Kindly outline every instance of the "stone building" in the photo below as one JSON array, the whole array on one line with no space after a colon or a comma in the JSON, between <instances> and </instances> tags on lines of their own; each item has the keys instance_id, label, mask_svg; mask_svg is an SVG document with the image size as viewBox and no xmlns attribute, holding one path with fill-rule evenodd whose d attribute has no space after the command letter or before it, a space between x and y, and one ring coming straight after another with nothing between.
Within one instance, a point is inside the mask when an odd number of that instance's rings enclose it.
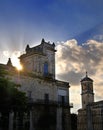
<instances>
[{"instance_id":1,"label":"stone building","mask_svg":"<svg viewBox=\"0 0 103 130\"><path fill-rule=\"evenodd\" d=\"M94 98L93 85L93 81L92 79L88 77L87 73L86 72L86 77L81 80L81 94L82 104L82 108L78 110L78 121L77 126L78 124L78 130L103 130L103 101L94 102Z\"/></svg>"},{"instance_id":2,"label":"stone building","mask_svg":"<svg viewBox=\"0 0 103 130\"><path fill-rule=\"evenodd\" d=\"M44 41L46 40L42 39L41 44L31 48L28 44L25 50L25 54L21 55L19 58L21 63L23 67L23 72L17 72L12 76L11 77L12 81L13 81L20 84L21 86L19 89L24 92L25 92L29 99L29 103L30 107L28 118L27 119L27 115L23 121L23 126L25 130L71 130L70 112L70 108L72 107L69 102L69 89L70 87L68 82L60 81L55 79L55 52L56 52L54 42L52 45L50 42L46 42ZM10 58L7 65L11 66ZM29 123L29 127L24 126L28 123L27 122Z\"/></svg>"}]
</instances>

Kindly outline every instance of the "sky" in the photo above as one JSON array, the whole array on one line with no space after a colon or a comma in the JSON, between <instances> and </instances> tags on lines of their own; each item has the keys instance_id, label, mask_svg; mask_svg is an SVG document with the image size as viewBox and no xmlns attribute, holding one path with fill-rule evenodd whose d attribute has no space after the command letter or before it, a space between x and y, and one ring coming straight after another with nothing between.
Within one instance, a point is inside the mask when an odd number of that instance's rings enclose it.
<instances>
[{"instance_id":1,"label":"sky","mask_svg":"<svg viewBox=\"0 0 103 130\"><path fill-rule=\"evenodd\" d=\"M42 37L46 41L55 42L57 51L56 56L56 70L57 78L62 80L69 81L71 86L70 91L70 102L73 102L74 106L73 111L75 112L81 107L80 86L80 81L83 76L85 76L85 72L88 71L88 75L94 80L94 84L95 96L96 100L100 100L103 99L102 95L102 91L103 81L102 82L103 74L102 72L103 68L102 66L103 56L102 50L103 46L103 9L102 4L103 6L103 0L44 0L46 1L40 0L0 0L0 63L6 64L9 57L11 58L13 65L19 64L18 58L20 54L24 53L26 45L29 44L31 47L40 44Z\"/></svg>"}]
</instances>

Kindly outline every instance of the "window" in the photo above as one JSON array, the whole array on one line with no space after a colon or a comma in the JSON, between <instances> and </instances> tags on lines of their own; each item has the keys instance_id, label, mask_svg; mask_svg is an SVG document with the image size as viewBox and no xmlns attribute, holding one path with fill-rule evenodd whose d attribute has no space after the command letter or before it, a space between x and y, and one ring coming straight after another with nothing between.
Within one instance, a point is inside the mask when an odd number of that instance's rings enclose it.
<instances>
[{"instance_id":1,"label":"window","mask_svg":"<svg viewBox=\"0 0 103 130\"><path fill-rule=\"evenodd\" d=\"M44 96L45 103L48 103L49 101L49 94L46 93Z\"/></svg>"},{"instance_id":2,"label":"window","mask_svg":"<svg viewBox=\"0 0 103 130\"><path fill-rule=\"evenodd\" d=\"M44 75L47 75L48 73L48 63L44 63Z\"/></svg>"},{"instance_id":3,"label":"window","mask_svg":"<svg viewBox=\"0 0 103 130\"><path fill-rule=\"evenodd\" d=\"M67 96L58 95L58 101L60 104L64 104L68 103L68 101Z\"/></svg>"},{"instance_id":4,"label":"window","mask_svg":"<svg viewBox=\"0 0 103 130\"><path fill-rule=\"evenodd\" d=\"M63 96L61 96L61 103L64 104L65 102L65 97Z\"/></svg>"},{"instance_id":5,"label":"window","mask_svg":"<svg viewBox=\"0 0 103 130\"><path fill-rule=\"evenodd\" d=\"M67 90L59 89L58 90L58 101L60 104L64 104L69 103L69 97L67 95Z\"/></svg>"}]
</instances>

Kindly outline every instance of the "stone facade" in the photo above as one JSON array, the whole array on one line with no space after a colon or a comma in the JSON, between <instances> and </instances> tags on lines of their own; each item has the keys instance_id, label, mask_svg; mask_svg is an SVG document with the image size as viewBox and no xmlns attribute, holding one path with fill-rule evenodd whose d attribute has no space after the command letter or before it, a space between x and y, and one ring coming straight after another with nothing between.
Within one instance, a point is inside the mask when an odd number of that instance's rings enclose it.
<instances>
[{"instance_id":1,"label":"stone facade","mask_svg":"<svg viewBox=\"0 0 103 130\"><path fill-rule=\"evenodd\" d=\"M19 57L21 63L23 67L23 71L19 72L20 71L16 71L15 74L9 76L13 82L14 82L21 85L20 90L21 91L25 92L29 99L30 110L29 111L29 116L27 115L23 118L24 129L29 130L71 130L70 110L71 107L69 101L69 87L70 87L68 82L60 81L55 79L55 51L56 53L55 47L55 43L51 44L43 39L42 38L41 44L35 47L31 48L27 45L25 54L24 54ZM29 124L27 128L26 125Z\"/></svg>"},{"instance_id":2,"label":"stone facade","mask_svg":"<svg viewBox=\"0 0 103 130\"><path fill-rule=\"evenodd\" d=\"M81 81L82 95L81 93L82 101L82 108L78 110L78 130L103 130L103 101L94 102L93 84L93 80L91 79L86 75L87 76L83 79Z\"/></svg>"},{"instance_id":3,"label":"stone facade","mask_svg":"<svg viewBox=\"0 0 103 130\"><path fill-rule=\"evenodd\" d=\"M37 75L42 76L49 76L53 78L54 80L55 78L55 55L56 49L55 51L55 46L54 42L53 44L48 43L50 42L45 42L44 38L43 40L42 38L41 44L35 47L31 48L30 48L28 44L25 50L26 52L26 53L20 56L20 61L23 66L23 68L27 71L31 71Z\"/></svg>"},{"instance_id":4,"label":"stone facade","mask_svg":"<svg viewBox=\"0 0 103 130\"><path fill-rule=\"evenodd\" d=\"M47 115L49 119L51 118L50 122L52 122L55 124L50 123L49 129L54 130L69 130L71 129L70 114L70 107L71 107L69 103L69 83L61 81L48 79L47 76L45 79L45 77L41 79L42 78L38 78L38 76L34 78L30 76L24 76L21 74L18 75L20 76L16 75L12 77L12 81L13 81L21 85L20 90L26 93L30 100L30 105L32 109L31 110L32 115L33 127L35 129L37 129L37 126L43 128L41 127L44 127L39 124L41 119L42 120L44 121L44 120L48 122L48 118L47 121L45 116L47 113ZM38 124L40 125L38 126L37 124ZM54 121L56 122L53 122Z\"/></svg>"}]
</instances>

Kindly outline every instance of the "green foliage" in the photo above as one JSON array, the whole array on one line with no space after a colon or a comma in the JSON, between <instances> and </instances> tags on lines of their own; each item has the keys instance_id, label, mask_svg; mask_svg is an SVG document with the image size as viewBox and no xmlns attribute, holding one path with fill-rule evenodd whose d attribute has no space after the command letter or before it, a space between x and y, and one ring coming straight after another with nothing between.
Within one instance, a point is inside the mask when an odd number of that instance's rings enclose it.
<instances>
[{"instance_id":1,"label":"green foliage","mask_svg":"<svg viewBox=\"0 0 103 130\"><path fill-rule=\"evenodd\" d=\"M4 77L7 73L7 72L3 66L0 66L0 77Z\"/></svg>"},{"instance_id":2,"label":"green foliage","mask_svg":"<svg viewBox=\"0 0 103 130\"><path fill-rule=\"evenodd\" d=\"M8 79L9 78L5 78L6 71L2 69L0 69L0 110L1 112L6 111L12 111L10 110L17 111L25 111L25 110L27 106L27 98L24 92L19 91L17 87L18 87L18 84L16 84Z\"/></svg>"}]
</instances>

